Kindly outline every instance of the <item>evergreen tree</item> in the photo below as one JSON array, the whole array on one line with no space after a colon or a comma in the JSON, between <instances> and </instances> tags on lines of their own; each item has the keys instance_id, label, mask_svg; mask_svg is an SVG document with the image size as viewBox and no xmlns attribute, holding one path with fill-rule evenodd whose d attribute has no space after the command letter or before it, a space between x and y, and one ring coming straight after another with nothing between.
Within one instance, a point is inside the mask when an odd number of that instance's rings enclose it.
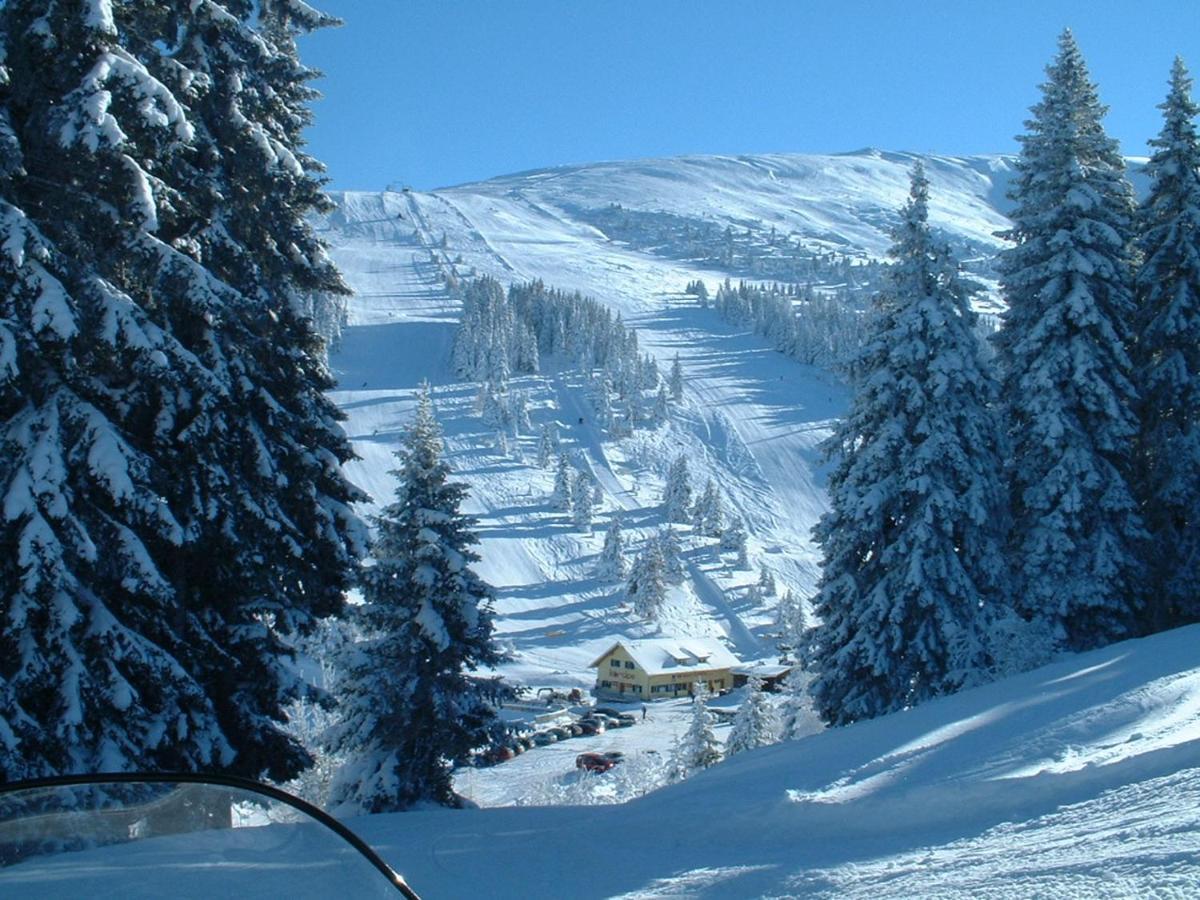
<instances>
[{"instance_id":1,"label":"evergreen tree","mask_svg":"<svg viewBox=\"0 0 1200 900\"><path fill-rule=\"evenodd\" d=\"M776 584L775 579L771 571L764 563L760 563L760 572L758 585L765 597L774 597L776 594Z\"/></svg>"},{"instance_id":2,"label":"evergreen tree","mask_svg":"<svg viewBox=\"0 0 1200 900\"><path fill-rule=\"evenodd\" d=\"M541 429L538 446L537 464L539 468L548 468L553 455L557 452L558 444L551 424L544 424Z\"/></svg>"},{"instance_id":3,"label":"evergreen tree","mask_svg":"<svg viewBox=\"0 0 1200 900\"><path fill-rule=\"evenodd\" d=\"M366 636L348 654L341 683L343 720L330 734L331 750L349 756L331 790L331 805L347 811L381 812L401 810L423 802L459 806L451 784L451 765L492 739L498 720L481 681L469 673L499 660L492 641L491 589L469 568L480 557L470 548L479 542L472 530L475 521L460 511L467 487L449 480L449 468L443 460L441 434L426 387L398 455L396 499L377 520L378 536L371 551L376 563L365 570L362 582L364 604L357 612Z\"/></svg>"},{"instance_id":4,"label":"evergreen tree","mask_svg":"<svg viewBox=\"0 0 1200 900\"><path fill-rule=\"evenodd\" d=\"M992 609L1005 601L1005 564L1001 554L1004 495L1000 479L999 427L991 409L996 387L981 362L967 290L946 247L932 237L927 218L928 184L920 164L914 169L910 197L894 235L889 289L879 295L868 339L854 371L855 393L849 413L825 447L839 461L830 478L831 508L813 531L823 550L822 574L814 604L821 623L811 633L808 661L816 676L811 689L818 711L829 723L842 724L899 710L966 685L990 664L985 641Z\"/></svg>"},{"instance_id":5,"label":"evergreen tree","mask_svg":"<svg viewBox=\"0 0 1200 900\"><path fill-rule=\"evenodd\" d=\"M781 642L791 648L796 648L802 646L807 628L807 621L802 601L794 595L793 591L789 588L784 594L779 603L776 610L776 626Z\"/></svg>"},{"instance_id":6,"label":"evergreen tree","mask_svg":"<svg viewBox=\"0 0 1200 900\"><path fill-rule=\"evenodd\" d=\"M635 560L626 583L626 595L633 608L636 615L644 619L656 619L665 599L666 591L666 582L663 559L658 541L650 540Z\"/></svg>"},{"instance_id":7,"label":"evergreen tree","mask_svg":"<svg viewBox=\"0 0 1200 900\"><path fill-rule=\"evenodd\" d=\"M1134 314L1131 266L1132 194L1116 142L1105 134L1101 121L1104 111L1070 31L1063 33L1039 103L1032 108L1011 193L1014 247L1002 254L1002 284L1008 304L996 341L1011 449L1009 470L1014 524L1011 558L1016 580L1014 595L1027 617L1046 617L1072 649L1093 648L1135 633L1140 579L1139 548L1144 532L1130 487L1132 446L1137 430L1129 348Z\"/></svg>"},{"instance_id":8,"label":"evergreen tree","mask_svg":"<svg viewBox=\"0 0 1200 900\"><path fill-rule=\"evenodd\" d=\"M736 713L725 748L726 756L776 743L780 738L780 724L778 716L763 689L762 679L751 677L748 684L748 694Z\"/></svg>"},{"instance_id":9,"label":"evergreen tree","mask_svg":"<svg viewBox=\"0 0 1200 900\"><path fill-rule=\"evenodd\" d=\"M0 733L0 778L125 768L228 771L252 777L292 778L312 759L283 727L287 706L307 689L289 661L289 638L339 610L364 536L348 504L363 497L344 480L339 466L353 455L324 390L332 385L309 315L320 297L347 293L306 217L326 207L317 163L299 151L313 76L295 56L294 36L330 22L301 4L240 5L13 2L0 6L0 36L6 49L0 88L0 225L8 251L0 262L0 490L6 498L0 533Z\"/></svg>"},{"instance_id":10,"label":"evergreen tree","mask_svg":"<svg viewBox=\"0 0 1200 900\"><path fill-rule=\"evenodd\" d=\"M1151 539L1149 543L1150 627L1155 630L1200 619L1200 508L1200 145L1195 121L1198 109L1191 96L1192 81L1181 59L1176 59L1171 75L1169 96L1162 105L1165 126L1151 145L1155 150L1146 168L1152 187L1141 211L1140 249L1145 260L1135 280L1138 306L1138 341L1136 345L1136 382L1141 392L1140 497Z\"/></svg>"},{"instance_id":11,"label":"evergreen tree","mask_svg":"<svg viewBox=\"0 0 1200 900\"><path fill-rule=\"evenodd\" d=\"M693 510L693 526L702 534L707 537L721 537L724 521L724 510L720 494L713 480L708 478L704 491Z\"/></svg>"},{"instance_id":12,"label":"evergreen tree","mask_svg":"<svg viewBox=\"0 0 1200 900\"><path fill-rule=\"evenodd\" d=\"M672 463L669 469L663 496L664 513L668 522L687 523L691 501L691 493L690 478L686 458L681 454Z\"/></svg>"},{"instance_id":13,"label":"evergreen tree","mask_svg":"<svg viewBox=\"0 0 1200 900\"><path fill-rule=\"evenodd\" d=\"M552 504L557 510L565 512L571 511L573 502L573 485L570 465L567 460L565 455L559 454L558 459L552 496Z\"/></svg>"},{"instance_id":14,"label":"evergreen tree","mask_svg":"<svg viewBox=\"0 0 1200 900\"><path fill-rule=\"evenodd\" d=\"M682 550L678 538L670 525L660 530L657 537L659 552L663 562L663 570L664 576L668 582L675 584L682 583L684 576L682 561Z\"/></svg>"},{"instance_id":15,"label":"evergreen tree","mask_svg":"<svg viewBox=\"0 0 1200 900\"><path fill-rule=\"evenodd\" d=\"M661 425L667 422L670 416L670 410L668 394L665 385L660 383L655 398L653 410L653 420L656 425Z\"/></svg>"},{"instance_id":16,"label":"evergreen tree","mask_svg":"<svg viewBox=\"0 0 1200 900\"><path fill-rule=\"evenodd\" d=\"M602 578L613 580L625 578L627 568L624 550L624 541L619 519L614 515L607 530L597 569L597 575Z\"/></svg>"},{"instance_id":17,"label":"evergreen tree","mask_svg":"<svg viewBox=\"0 0 1200 900\"><path fill-rule=\"evenodd\" d=\"M593 509L592 480L590 475L582 470L576 474L572 492L572 519L574 524L583 531L590 532L592 523Z\"/></svg>"},{"instance_id":18,"label":"evergreen tree","mask_svg":"<svg viewBox=\"0 0 1200 900\"><path fill-rule=\"evenodd\" d=\"M709 767L721 761L722 752L713 730L713 716L707 707L707 693L702 683L697 683L693 689L692 717L688 729L683 736L679 748L679 758L682 762L682 767L689 773Z\"/></svg>"},{"instance_id":19,"label":"evergreen tree","mask_svg":"<svg viewBox=\"0 0 1200 900\"><path fill-rule=\"evenodd\" d=\"M780 740L795 740L820 731L823 726L813 710L809 694L810 674L798 666L790 671L784 681L783 700L779 712Z\"/></svg>"},{"instance_id":20,"label":"evergreen tree","mask_svg":"<svg viewBox=\"0 0 1200 900\"><path fill-rule=\"evenodd\" d=\"M724 552L733 552L737 554L736 569L745 570L749 568L747 541L748 537L744 524L740 518L736 518L721 532L720 549Z\"/></svg>"},{"instance_id":21,"label":"evergreen tree","mask_svg":"<svg viewBox=\"0 0 1200 900\"><path fill-rule=\"evenodd\" d=\"M682 402L683 396L683 379L682 368L678 353L676 353L673 359L669 377L669 381L670 399L677 404Z\"/></svg>"}]
</instances>

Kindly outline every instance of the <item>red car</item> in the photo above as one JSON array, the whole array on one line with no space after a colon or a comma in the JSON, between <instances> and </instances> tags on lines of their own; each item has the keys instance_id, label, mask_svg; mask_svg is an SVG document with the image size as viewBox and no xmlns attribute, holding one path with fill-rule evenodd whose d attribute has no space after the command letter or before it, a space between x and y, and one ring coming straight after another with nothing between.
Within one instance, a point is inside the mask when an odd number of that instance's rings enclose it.
<instances>
[{"instance_id":1,"label":"red car","mask_svg":"<svg viewBox=\"0 0 1200 900\"><path fill-rule=\"evenodd\" d=\"M576 767L594 773L604 773L623 761L623 754L615 752L599 753L592 752L580 754L576 759Z\"/></svg>"}]
</instances>

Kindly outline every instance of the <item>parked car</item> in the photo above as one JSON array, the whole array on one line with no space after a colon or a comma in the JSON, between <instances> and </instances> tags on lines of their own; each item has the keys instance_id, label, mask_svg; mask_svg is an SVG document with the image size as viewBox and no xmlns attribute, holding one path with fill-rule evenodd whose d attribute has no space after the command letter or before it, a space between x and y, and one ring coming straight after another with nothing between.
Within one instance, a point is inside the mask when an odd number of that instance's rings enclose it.
<instances>
[{"instance_id":1,"label":"parked car","mask_svg":"<svg viewBox=\"0 0 1200 900\"><path fill-rule=\"evenodd\" d=\"M539 732L533 736L534 744L538 746L545 746L556 742L559 738L549 732Z\"/></svg>"},{"instance_id":2,"label":"parked car","mask_svg":"<svg viewBox=\"0 0 1200 900\"><path fill-rule=\"evenodd\" d=\"M583 735L595 735L603 733L605 729L604 724L594 719L583 719L579 721L578 725Z\"/></svg>"},{"instance_id":3,"label":"parked car","mask_svg":"<svg viewBox=\"0 0 1200 900\"><path fill-rule=\"evenodd\" d=\"M613 755L593 752L581 754L576 758L576 767L585 771L595 773L604 773L623 761L621 754Z\"/></svg>"}]
</instances>

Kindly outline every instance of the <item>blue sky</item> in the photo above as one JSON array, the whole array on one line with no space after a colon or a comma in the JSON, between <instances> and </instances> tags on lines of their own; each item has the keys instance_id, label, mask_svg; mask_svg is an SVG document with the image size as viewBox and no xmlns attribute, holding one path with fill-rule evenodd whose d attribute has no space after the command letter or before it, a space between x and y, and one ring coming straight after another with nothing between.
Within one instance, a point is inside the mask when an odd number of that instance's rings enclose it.
<instances>
[{"instance_id":1,"label":"blue sky","mask_svg":"<svg viewBox=\"0 0 1200 900\"><path fill-rule=\"evenodd\" d=\"M1012 152L1062 27L1072 27L1110 111L1106 126L1128 155L1145 155L1145 141L1157 132L1168 71L1176 53L1200 73L1200 0L1014 0L1004 3L969 0L792 0L310 0L347 23L304 39L303 61L325 71L308 149L328 165L332 188L372 189L392 183L433 188L539 167L603 160L698 153L837 152L866 147L956 154Z\"/></svg>"}]
</instances>

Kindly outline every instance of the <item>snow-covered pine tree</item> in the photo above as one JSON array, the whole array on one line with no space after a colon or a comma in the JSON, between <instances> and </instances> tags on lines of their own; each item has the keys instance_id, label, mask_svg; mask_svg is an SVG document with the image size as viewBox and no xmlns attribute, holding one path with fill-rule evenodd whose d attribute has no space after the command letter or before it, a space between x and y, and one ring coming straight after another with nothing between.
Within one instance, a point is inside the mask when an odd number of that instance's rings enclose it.
<instances>
[{"instance_id":1,"label":"snow-covered pine tree","mask_svg":"<svg viewBox=\"0 0 1200 900\"><path fill-rule=\"evenodd\" d=\"M736 517L722 530L719 545L722 552L733 552L737 554L737 569L749 569L747 544L748 536L743 522L740 517Z\"/></svg>"},{"instance_id":2,"label":"snow-covered pine tree","mask_svg":"<svg viewBox=\"0 0 1200 900\"><path fill-rule=\"evenodd\" d=\"M670 408L669 399L665 384L660 382L655 398L652 414L655 425L661 425L666 423L670 416Z\"/></svg>"},{"instance_id":3,"label":"snow-covered pine tree","mask_svg":"<svg viewBox=\"0 0 1200 900\"><path fill-rule=\"evenodd\" d=\"M577 528L590 533L593 514L592 495L592 479L590 474L584 471L580 471L576 474L572 489L572 521Z\"/></svg>"},{"instance_id":4,"label":"snow-covered pine tree","mask_svg":"<svg viewBox=\"0 0 1200 900\"><path fill-rule=\"evenodd\" d=\"M758 586L762 591L763 596L768 597L774 597L776 594L776 584L774 576L770 569L764 563L760 563Z\"/></svg>"},{"instance_id":5,"label":"snow-covered pine tree","mask_svg":"<svg viewBox=\"0 0 1200 900\"><path fill-rule=\"evenodd\" d=\"M686 457L679 454L669 468L663 495L664 514L667 521L673 523L688 523L692 492Z\"/></svg>"},{"instance_id":6,"label":"snow-covered pine tree","mask_svg":"<svg viewBox=\"0 0 1200 900\"><path fill-rule=\"evenodd\" d=\"M1069 648L1086 650L1138 632L1139 590L1144 571L1138 559L1144 531L1130 486L1137 423L1129 351L1133 332L1132 249L1133 198L1116 141L1106 135L1101 121L1105 112L1072 34L1065 31L1021 143L1022 147L1011 192L1014 247L1001 254L1002 285L1008 306L995 339L1011 450L1008 469L1014 519L1010 563L1015 575L1014 597L1027 617L1046 617Z\"/></svg>"},{"instance_id":7,"label":"snow-covered pine tree","mask_svg":"<svg viewBox=\"0 0 1200 900\"><path fill-rule=\"evenodd\" d=\"M798 665L788 673L784 681L783 698L779 711L780 740L795 740L818 732L823 728L823 724L813 709L809 689L811 675Z\"/></svg>"},{"instance_id":8,"label":"snow-covered pine tree","mask_svg":"<svg viewBox=\"0 0 1200 900\"><path fill-rule=\"evenodd\" d=\"M669 383L670 399L677 404L682 402L683 396L683 377L682 368L679 355L676 353L673 359L669 377Z\"/></svg>"},{"instance_id":9,"label":"snow-covered pine tree","mask_svg":"<svg viewBox=\"0 0 1200 900\"><path fill-rule=\"evenodd\" d=\"M807 620L804 610L803 603L789 587L785 592L776 609L776 625L780 638L781 643L790 648L796 648L802 646L807 628Z\"/></svg>"},{"instance_id":10,"label":"snow-covered pine tree","mask_svg":"<svg viewBox=\"0 0 1200 900\"><path fill-rule=\"evenodd\" d=\"M678 536L670 525L659 530L657 540L659 550L663 563L663 571L665 579L672 584L678 584L683 581L684 575L682 560L682 549L679 542Z\"/></svg>"},{"instance_id":11,"label":"snow-covered pine tree","mask_svg":"<svg viewBox=\"0 0 1200 900\"><path fill-rule=\"evenodd\" d=\"M910 197L894 234L889 288L878 296L865 347L853 371L855 391L850 410L825 447L838 462L830 478L830 508L813 532L823 551L822 572L814 605L821 624L811 631L806 660L815 676L811 689L818 712L831 724L843 724L892 712L958 689L979 676L989 664L986 636L992 610L1006 601L1002 548L1005 499L1001 481L1000 429L992 410L996 386L981 361L967 289L947 248L933 237L928 222L928 182L920 164L914 167Z\"/></svg>"},{"instance_id":12,"label":"snow-covered pine tree","mask_svg":"<svg viewBox=\"0 0 1200 900\"><path fill-rule=\"evenodd\" d=\"M551 502L555 509L564 512L571 511L573 503L573 488L572 469L565 454L559 454L557 461L554 484L551 497Z\"/></svg>"},{"instance_id":13,"label":"snow-covered pine tree","mask_svg":"<svg viewBox=\"0 0 1200 900\"><path fill-rule=\"evenodd\" d=\"M644 619L656 619L665 599L666 591L666 580L660 546L657 540L650 540L636 558L631 568L626 584L626 597L633 607L635 614Z\"/></svg>"},{"instance_id":14,"label":"snow-covered pine tree","mask_svg":"<svg viewBox=\"0 0 1200 900\"><path fill-rule=\"evenodd\" d=\"M1192 81L1182 60L1177 58L1171 73L1169 94L1162 106L1165 122L1159 136L1150 142L1155 151L1146 168L1152 188L1141 209L1139 243L1144 260L1135 280L1138 309L1138 339L1135 352L1136 383L1141 394L1140 421L1139 497L1151 539L1148 545L1150 607L1145 625L1149 631L1200 620L1200 420L1200 142L1195 124L1198 108L1191 96Z\"/></svg>"},{"instance_id":15,"label":"snow-covered pine tree","mask_svg":"<svg viewBox=\"0 0 1200 900\"><path fill-rule=\"evenodd\" d=\"M748 683L746 697L735 715L725 747L725 756L731 756L744 751L770 745L779 741L781 726L778 715L764 690L761 678L751 677Z\"/></svg>"},{"instance_id":16,"label":"snow-covered pine tree","mask_svg":"<svg viewBox=\"0 0 1200 900\"><path fill-rule=\"evenodd\" d=\"M311 761L307 751L281 728L286 706L304 690L284 638L339 610L363 536L348 502L361 498L339 471L352 453L323 389L331 385L320 342L306 314L315 295L346 290L308 223L307 213L325 206L317 164L298 151L312 75L295 57L293 36L328 22L300 3L263 4L262 11L220 3L180 4L169 13L142 4L15 2L0 7L5 76L0 92L0 207L6 245L0 343L0 489L7 498L1 531L0 592L5 606L0 641L0 714L13 740L0 742L0 774L7 778L116 768L225 770L254 777L290 778Z\"/></svg>"},{"instance_id":17,"label":"snow-covered pine tree","mask_svg":"<svg viewBox=\"0 0 1200 900\"><path fill-rule=\"evenodd\" d=\"M693 700L691 721L679 744L679 758L688 774L701 769L707 768L721 761L722 752L713 730L713 714L707 709L707 692L702 682L693 686Z\"/></svg>"},{"instance_id":18,"label":"snow-covered pine tree","mask_svg":"<svg viewBox=\"0 0 1200 900\"><path fill-rule=\"evenodd\" d=\"M604 543L597 566L597 575L602 578L610 580L621 579L625 577L627 568L624 550L624 540L619 519L614 514L606 531Z\"/></svg>"},{"instance_id":19,"label":"snow-covered pine tree","mask_svg":"<svg viewBox=\"0 0 1200 900\"><path fill-rule=\"evenodd\" d=\"M708 478L705 488L693 511L693 526L702 534L707 537L721 537L724 521L724 508L720 493L713 480Z\"/></svg>"},{"instance_id":20,"label":"snow-covered pine tree","mask_svg":"<svg viewBox=\"0 0 1200 900\"><path fill-rule=\"evenodd\" d=\"M498 720L480 680L469 674L478 667L499 661L492 639L491 590L469 567L480 557L470 548L479 541L471 530L475 521L460 511L467 487L449 480L450 470L442 458L441 433L426 385L398 455L396 499L377 519L378 536L371 550L375 563L364 571L362 582L364 601L357 614L365 635L347 654L340 683L342 722L330 731L330 749L348 756L332 787L331 806L345 811L382 812L400 810L422 803L459 806L451 781L451 765L493 738Z\"/></svg>"},{"instance_id":21,"label":"snow-covered pine tree","mask_svg":"<svg viewBox=\"0 0 1200 900\"><path fill-rule=\"evenodd\" d=\"M551 424L544 424L541 429L538 445L537 464L539 468L548 468L554 455L557 450L558 444Z\"/></svg>"}]
</instances>

